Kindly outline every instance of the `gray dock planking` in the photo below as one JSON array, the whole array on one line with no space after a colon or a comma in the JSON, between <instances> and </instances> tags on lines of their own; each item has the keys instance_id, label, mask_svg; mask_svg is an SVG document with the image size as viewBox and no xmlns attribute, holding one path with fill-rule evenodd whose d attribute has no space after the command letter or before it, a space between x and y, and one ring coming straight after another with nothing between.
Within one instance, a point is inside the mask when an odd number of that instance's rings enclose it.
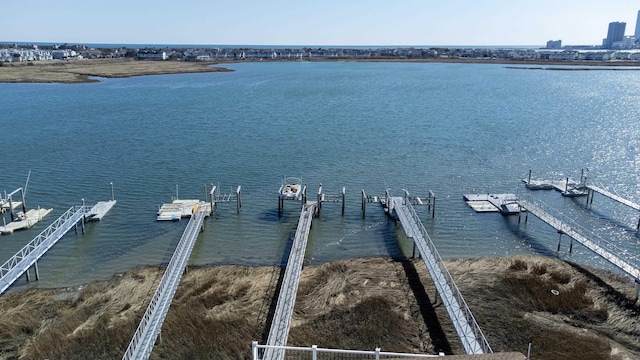
<instances>
[{"instance_id":1,"label":"gray dock planking","mask_svg":"<svg viewBox=\"0 0 640 360\"><path fill-rule=\"evenodd\" d=\"M289 256L270 330L267 342L268 346L285 346L287 341L292 316L295 303L299 280L305 254L307 242L312 221L318 208L318 203L314 202L308 202L303 205L297 227L292 247ZM280 348L267 348L262 359L284 359L285 351Z\"/></svg>"},{"instance_id":2,"label":"gray dock planking","mask_svg":"<svg viewBox=\"0 0 640 360\"><path fill-rule=\"evenodd\" d=\"M203 226L204 218L210 214L211 210L210 204L201 202L195 212L191 217L183 234L159 284L125 353L122 359L148 359L150 355L156 340L160 333L161 328L179 283L184 272L189 258L199 234Z\"/></svg>"},{"instance_id":3,"label":"gray dock planking","mask_svg":"<svg viewBox=\"0 0 640 360\"><path fill-rule=\"evenodd\" d=\"M550 214L534 203L525 199L519 198L518 203L530 213L534 215L544 222L556 229L561 235L565 234L576 240L587 248L617 267L636 280L636 282L640 281L640 270L631 264L605 249L594 241L588 238L584 235L580 233L573 227Z\"/></svg>"},{"instance_id":4,"label":"gray dock planking","mask_svg":"<svg viewBox=\"0 0 640 360\"><path fill-rule=\"evenodd\" d=\"M407 199L400 197L391 197L385 201L389 205L388 213L391 215L395 214L399 220L408 238L413 239L427 268L445 307L452 321L467 354L480 354L493 352L479 326L445 266L433 243L427 233L412 205Z\"/></svg>"}]
</instances>

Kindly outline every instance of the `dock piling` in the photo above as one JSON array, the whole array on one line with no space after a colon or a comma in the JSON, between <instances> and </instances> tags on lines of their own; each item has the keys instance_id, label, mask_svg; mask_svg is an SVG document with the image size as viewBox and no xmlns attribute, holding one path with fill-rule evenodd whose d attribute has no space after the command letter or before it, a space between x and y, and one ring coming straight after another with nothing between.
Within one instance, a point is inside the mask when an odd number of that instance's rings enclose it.
<instances>
[{"instance_id":1,"label":"dock piling","mask_svg":"<svg viewBox=\"0 0 640 360\"><path fill-rule=\"evenodd\" d=\"M238 186L236 192L237 198L236 196L237 208L237 214L241 213L240 212L240 209L242 205L241 196L241 186Z\"/></svg>"},{"instance_id":2,"label":"dock piling","mask_svg":"<svg viewBox=\"0 0 640 360\"><path fill-rule=\"evenodd\" d=\"M345 199L346 189L344 186L342 189L342 216L344 216L345 210Z\"/></svg>"},{"instance_id":3,"label":"dock piling","mask_svg":"<svg viewBox=\"0 0 640 360\"><path fill-rule=\"evenodd\" d=\"M560 230L558 230L559 237L558 242L557 248L557 252L560 252L561 244L561 239L563 232Z\"/></svg>"},{"instance_id":4,"label":"dock piling","mask_svg":"<svg viewBox=\"0 0 640 360\"><path fill-rule=\"evenodd\" d=\"M34 261L34 266L35 278L37 282L39 279L39 273L37 261L35 263Z\"/></svg>"},{"instance_id":5,"label":"dock piling","mask_svg":"<svg viewBox=\"0 0 640 360\"><path fill-rule=\"evenodd\" d=\"M111 198L112 201L115 201L114 191L113 182L110 182Z\"/></svg>"}]
</instances>

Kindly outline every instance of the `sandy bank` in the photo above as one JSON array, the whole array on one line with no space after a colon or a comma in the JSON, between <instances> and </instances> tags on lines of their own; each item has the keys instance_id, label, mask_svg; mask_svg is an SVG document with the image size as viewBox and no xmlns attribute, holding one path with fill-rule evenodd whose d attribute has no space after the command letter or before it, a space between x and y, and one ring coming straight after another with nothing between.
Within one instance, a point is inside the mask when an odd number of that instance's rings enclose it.
<instances>
[{"instance_id":1,"label":"sandy bank","mask_svg":"<svg viewBox=\"0 0 640 360\"><path fill-rule=\"evenodd\" d=\"M82 60L11 63L0 64L0 82L17 83L81 83L98 81L89 77L119 78L146 75L211 72L231 71L220 67L212 67L206 63L185 62L179 61L138 61L127 59L100 59L92 60L86 59Z\"/></svg>"},{"instance_id":2,"label":"sandy bank","mask_svg":"<svg viewBox=\"0 0 640 360\"><path fill-rule=\"evenodd\" d=\"M447 265L495 352L512 351L526 353L528 343L533 342L533 359L640 359L640 306L633 303L634 287L624 279L553 259L538 257L512 257L448 261ZM463 350L444 308L438 299L422 261L393 261L387 258L368 258L334 262L303 269L289 339L289 345L363 349L372 349L379 345L385 351L462 354ZM0 296L0 358L22 358L109 359L121 357L162 275L162 269L147 267L116 276L108 281L95 282L79 288L28 291ZM264 343L280 269L268 267L216 266L189 270L183 278L163 326L161 343L154 348L151 358L218 359L241 359L250 357L250 342L254 339Z\"/></svg>"}]
</instances>

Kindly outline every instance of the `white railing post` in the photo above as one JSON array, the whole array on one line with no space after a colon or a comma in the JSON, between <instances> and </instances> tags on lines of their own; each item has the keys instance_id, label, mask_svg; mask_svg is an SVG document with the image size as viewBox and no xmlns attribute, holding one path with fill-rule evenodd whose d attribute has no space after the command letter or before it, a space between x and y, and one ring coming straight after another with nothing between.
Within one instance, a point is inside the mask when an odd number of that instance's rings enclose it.
<instances>
[{"instance_id":1,"label":"white railing post","mask_svg":"<svg viewBox=\"0 0 640 360\"><path fill-rule=\"evenodd\" d=\"M312 360L317 360L317 345L312 345Z\"/></svg>"}]
</instances>

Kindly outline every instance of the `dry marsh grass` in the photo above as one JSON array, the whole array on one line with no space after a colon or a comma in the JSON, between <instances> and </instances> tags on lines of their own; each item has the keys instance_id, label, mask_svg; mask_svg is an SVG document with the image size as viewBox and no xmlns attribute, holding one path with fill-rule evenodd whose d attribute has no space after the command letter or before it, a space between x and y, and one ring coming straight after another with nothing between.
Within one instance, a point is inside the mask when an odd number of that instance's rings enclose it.
<instances>
[{"instance_id":1,"label":"dry marsh grass","mask_svg":"<svg viewBox=\"0 0 640 360\"><path fill-rule=\"evenodd\" d=\"M175 61L139 61L128 59L85 59L85 60L37 62L0 64L0 82L19 83L74 83L97 82L92 77L118 78L145 75L174 74L181 73L230 71L226 68L212 67L208 63Z\"/></svg>"},{"instance_id":2,"label":"dry marsh grass","mask_svg":"<svg viewBox=\"0 0 640 360\"><path fill-rule=\"evenodd\" d=\"M532 343L533 359L604 359L619 360L640 358L640 307L633 302L633 287L622 278L552 259L537 257L514 257L448 261L447 266L494 350L526 352L528 342ZM422 260L393 261L387 258L367 258L333 262L303 269L289 339L290 345L361 349L372 349L378 346L387 351L462 354L462 348L444 308L438 299ZM80 288L33 290L0 296L0 359L114 359L122 356L162 275L163 269L150 267L133 270L107 281L95 282ZM154 348L151 357L157 359L250 359L250 340L265 341L264 335L268 330L268 311L276 299L275 288L281 269L268 267L217 266L191 269L183 277L162 329L162 339Z\"/></svg>"}]
</instances>

